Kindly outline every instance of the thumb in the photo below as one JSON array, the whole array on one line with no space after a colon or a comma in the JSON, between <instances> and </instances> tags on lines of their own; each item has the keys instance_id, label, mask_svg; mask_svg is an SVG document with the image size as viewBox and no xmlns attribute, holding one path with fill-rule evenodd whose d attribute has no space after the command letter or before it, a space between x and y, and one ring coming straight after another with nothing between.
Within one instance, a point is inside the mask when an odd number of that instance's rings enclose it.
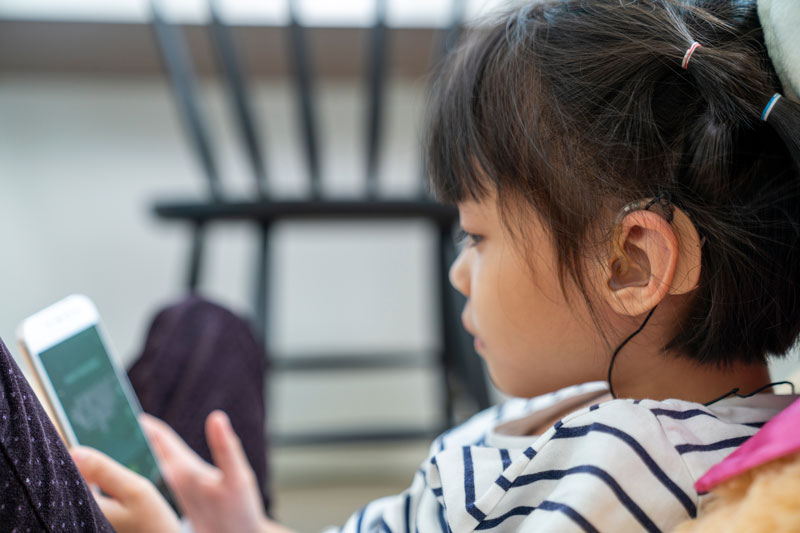
<instances>
[{"instance_id":1,"label":"thumb","mask_svg":"<svg viewBox=\"0 0 800 533\"><path fill-rule=\"evenodd\" d=\"M142 490L143 486L149 483L145 478L134 472L102 453L92 448L77 446L70 450L71 455L79 470L87 482L98 486L102 492L116 500L125 501Z\"/></svg>"},{"instance_id":2,"label":"thumb","mask_svg":"<svg viewBox=\"0 0 800 533\"><path fill-rule=\"evenodd\" d=\"M118 524L125 520L128 514L126 507L119 501L102 494L96 489L91 491L98 506L111 524Z\"/></svg>"}]
</instances>

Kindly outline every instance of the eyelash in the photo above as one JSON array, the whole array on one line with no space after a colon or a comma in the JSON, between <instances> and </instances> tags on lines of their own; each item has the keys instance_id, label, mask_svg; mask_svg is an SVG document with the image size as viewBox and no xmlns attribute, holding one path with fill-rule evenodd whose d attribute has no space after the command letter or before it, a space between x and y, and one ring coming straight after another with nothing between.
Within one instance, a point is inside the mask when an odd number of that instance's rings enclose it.
<instances>
[{"instance_id":1,"label":"eyelash","mask_svg":"<svg viewBox=\"0 0 800 533\"><path fill-rule=\"evenodd\" d=\"M459 245L465 247L471 247L475 246L480 243L483 238L482 236L466 232L462 229L459 229L458 234L458 238L457 240Z\"/></svg>"}]
</instances>

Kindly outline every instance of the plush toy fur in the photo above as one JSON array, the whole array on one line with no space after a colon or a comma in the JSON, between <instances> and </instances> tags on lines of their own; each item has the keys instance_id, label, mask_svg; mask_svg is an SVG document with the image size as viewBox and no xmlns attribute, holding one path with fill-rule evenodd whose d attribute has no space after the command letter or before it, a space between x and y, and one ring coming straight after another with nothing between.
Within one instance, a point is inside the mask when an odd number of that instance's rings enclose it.
<instances>
[{"instance_id":1,"label":"plush toy fur","mask_svg":"<svg viewBox=\"0 0 800 533\"><path fill-rule=\"evenodd\" d=\"M785 457L774 460L739 475L721 484L711 492L711 501L701 510L699 518L681 524L673 533L800 533L800 452Z\"/></svg>"}]
</instances>

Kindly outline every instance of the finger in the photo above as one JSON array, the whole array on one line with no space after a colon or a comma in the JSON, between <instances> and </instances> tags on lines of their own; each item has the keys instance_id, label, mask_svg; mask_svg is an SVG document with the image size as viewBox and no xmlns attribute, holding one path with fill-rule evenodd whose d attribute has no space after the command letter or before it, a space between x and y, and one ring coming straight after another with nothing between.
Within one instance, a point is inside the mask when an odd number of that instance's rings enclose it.
<instances>
[{"instance_id":1,"label":"finger","mask_svg":"<svg viewBox=\"0 0 800 533\"><path fill-rule=\"evenodd\" d=\"M177 498L181 506L186 507L190 504L197 489L201 489L221 478L221 473L214 467L208 464L193 451L169 425L162 421L149 415L141 414L140 419L141 425L149 437L155 453L159 460L159 467L165 481Z\"/></svg>"},{"instance_id":2,"label":"finger","mask_svg":"<svg viewBox=\"0 0 800 533\"><path fill-rule=\"evenodd\" d=\"M160 463L167 462L175 452L172 449L165 441L168 437L164 437L164 433L168 430L162 426L167 426L162 421L154 417L142 413L139 416L139 422L151 446L156 457Z\"/></svg>"},{"instance_id":3,"label":"finger","mask_svg":"<svg viewBox=\"0 0 800 533\"><path fill-rule=\"evenodd\" d=\"M97 485L102 491L115 499L125 501L142 490L144 484L149 483L146 479L120 464L101 452L88 447L78 446L69 450L80 472L88 483Z\"/></svg>"},{"instance_id":4,"label":"finger","mask_svg":"<svg viewBox=\"0 0 800 533\"><path fill-rule=\"evenodd\" d=\"M151 415L143 413L139 415L139 420L148 437L159 441L159 445L163 446L163 451L171 457L173 455L197 455L171 427L163 421Z\"/></svg>"},{"instance_id":5,"label":"finger","mask_svg":"<svg viewBox=\"0 0 800 533\"><path fill-rule=\"evenodd\" d=\"M213 467L196 454L170 426L158 418L142 413L139 420L149 439L159 460L164 467L170 469L176 469L208 475L213 474Z\"/></svg>"},{"instance_id":6,"label":"finger","mask_svg":"<svg viewBox=\"0 0 800 533\"><path fill-rule=\"evenodd\" d=\"M253 474L240 440L233 430L228 417L223 411L217 410L210 414L206 422L206 436L214 462L221 471L225 479L234 483L249 482L252 478Z\"/></svg>"}]
</instances>

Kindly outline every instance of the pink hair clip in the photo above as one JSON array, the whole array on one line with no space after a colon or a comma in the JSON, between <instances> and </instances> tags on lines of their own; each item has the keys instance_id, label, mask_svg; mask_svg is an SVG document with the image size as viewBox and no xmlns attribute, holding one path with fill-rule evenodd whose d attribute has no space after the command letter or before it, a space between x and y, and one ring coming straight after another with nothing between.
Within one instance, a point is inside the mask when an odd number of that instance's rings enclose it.
<instances>
[{"instance_id":1,"label":"pink hair clip","mask_svg":"<svg viewBox=\"0 0 800 533\"><path fill-rule=\"evenodd\" d=\"M694 41L691 45L687 50L684 56L682 64L682 68L687 71L688 65L691 58L695 51L702 46L699 42Z\"/></svg>"}]
</instances>

